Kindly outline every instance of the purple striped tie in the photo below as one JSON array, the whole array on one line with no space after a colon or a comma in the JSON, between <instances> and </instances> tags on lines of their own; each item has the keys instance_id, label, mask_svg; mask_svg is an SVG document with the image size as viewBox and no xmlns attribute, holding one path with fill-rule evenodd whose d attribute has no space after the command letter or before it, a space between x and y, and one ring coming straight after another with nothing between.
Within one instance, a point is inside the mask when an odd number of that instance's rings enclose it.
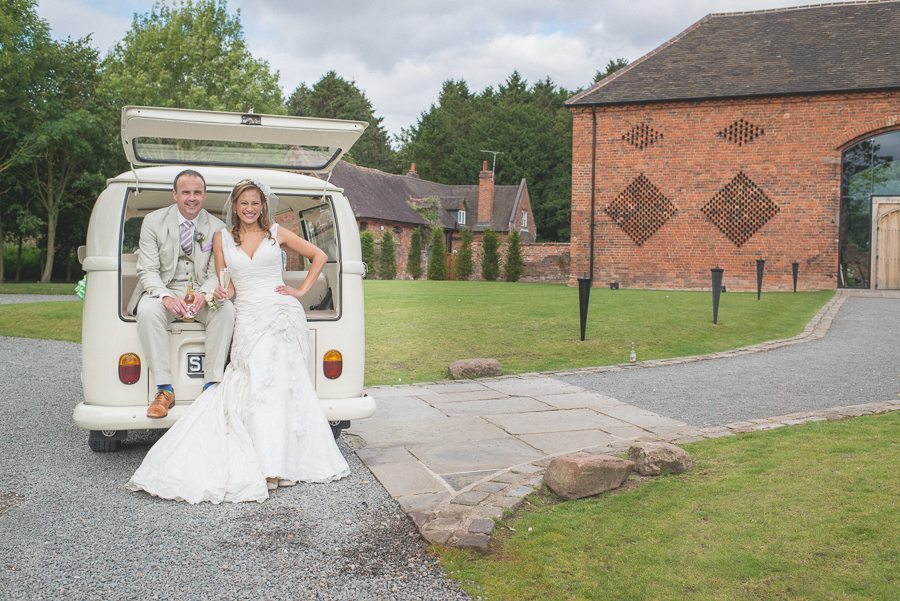
<instances>
[{"instance_id":1,"label":"purple striped tie","mask_svg":"<svg viewBox=\"0 0 900 601\"><path fill-rule=\"evenodd\" d=\"M181 246L185 254L189 256L192 252L193 246L193 223L190 221L184 221L181 225L180 236Z\"/></svg>"}]
</instances>

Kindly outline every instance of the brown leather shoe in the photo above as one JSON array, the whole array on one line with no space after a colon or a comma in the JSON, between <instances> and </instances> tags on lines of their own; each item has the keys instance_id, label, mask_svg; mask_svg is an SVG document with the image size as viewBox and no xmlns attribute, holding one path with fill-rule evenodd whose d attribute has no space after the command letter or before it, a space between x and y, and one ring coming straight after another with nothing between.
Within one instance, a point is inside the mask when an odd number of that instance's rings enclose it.
<instances>
[{"instance_id":1,"label":"brown leather shoe","mask_svg":"<svg viewBox=\"0 0 900 601\"><path fill-rule=\"evenodd\" d=\"M174 394L166 390L159 390L147 410L147 417L152 418L162 418L166 417L168 413L168 409L175 405L175 401Z\"/></svg>"}]
</instances>

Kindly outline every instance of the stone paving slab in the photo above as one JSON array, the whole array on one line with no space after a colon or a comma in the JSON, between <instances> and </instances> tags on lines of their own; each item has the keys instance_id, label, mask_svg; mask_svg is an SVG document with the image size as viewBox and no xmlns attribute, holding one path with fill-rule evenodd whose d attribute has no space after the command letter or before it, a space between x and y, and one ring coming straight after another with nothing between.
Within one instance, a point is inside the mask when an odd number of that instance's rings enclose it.
<instances>
[{"instance_id":1,"label":"stone paving slab","mask_svg":"<svg viewBox=\"0 0 900 601\"><path fill-rule=\"evenodd\" d=\"M584 430L580 431L574 431L528 434L520 435L521 440L548 455L570 452L574 450L608 444L621 439L602 430Z\"/></svg>"},{"instance_id":2,"label":"stone paving slab","mask_svg":"<svg viewBox=\"0 0 900 601\"><path fill-rule=\"evenodd\" d=\"M382 409L372 418L353 423L352 433L358 435L365 441L367 446L402 446L431 443L453 442L482 439L501 438L507 435L505 431L481 417L472 416L444 417L432 419L406 419L400 416L392 415L387 419L387 409Z\"/></svg>"},{"instance_id":3,"label":"stone paving slab","mask_svg":"<svg viewBox=\"0 0 900 601\"><path fill-rule=\"evenodd\" d=\"M505 437L492 439L470 440L413 446L407 447L410 453L436 473L441 474L506 469L510 466L541 458L545 454L515 437Z\"/></svg>"}]
</instances>

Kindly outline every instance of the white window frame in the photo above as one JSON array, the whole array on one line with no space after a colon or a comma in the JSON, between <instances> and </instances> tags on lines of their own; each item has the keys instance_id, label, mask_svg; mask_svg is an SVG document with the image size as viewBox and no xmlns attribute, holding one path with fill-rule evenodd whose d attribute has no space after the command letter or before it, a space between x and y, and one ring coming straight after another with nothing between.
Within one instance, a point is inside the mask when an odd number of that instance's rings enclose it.
<instances>
[{"instance_id":1,"label":"white window frame","mask_svg":"<svg viewBox=\"0 0 900 601\"><path fill-rule=\"evenodd\" d=\"M463 209L457 211L457 223L460 225L466 225L466 211Z\"/></svg>"},{"instance_id":2,"label":"white window frame","mask_svg":"<svg viewBox=\"0 0 900 601\"><path fill-rule=\"evenodd\" d=\"M521 229L526 230L528 229L528 215L526 210L522 210L521 223Z\"/></svg>"}]
</instances>

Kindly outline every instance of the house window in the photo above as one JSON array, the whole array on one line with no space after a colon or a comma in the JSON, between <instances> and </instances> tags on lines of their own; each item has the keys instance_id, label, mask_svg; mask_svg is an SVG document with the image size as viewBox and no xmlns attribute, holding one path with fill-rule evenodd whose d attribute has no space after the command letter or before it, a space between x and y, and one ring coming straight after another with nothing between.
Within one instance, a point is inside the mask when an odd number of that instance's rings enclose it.
<instances>
[{"instance_id":1,"label":"house window","mask_svg":"<svg viewBox=\"0 0 900 601\"><path fill-rule=\"evenodd\" d=\"M527 211L523 210L522 209L521 218L521 229L526 230L528 229L528 216Z\"/></svg>"},{"instance_id":2,"label":"house window","mask_svg":"<svg viewBox=\"0 0 900 601\"><path fill-rule=\"evenodd\" d=\"M359 227L360 231L366 231L368 227L368 223L364 221L360 221L359 223Z\"/></svg>"},{"instance_id":3,"label":"house window","mask_svg":"<svg viewBox=\"0 0 900 601\"><path fill-rule=\"evenodd\" d=\"M466 211L464 210L459 210L457 213L457 223L460 225L465 225L466 223Z\"/></svg>"}]
</instances>

